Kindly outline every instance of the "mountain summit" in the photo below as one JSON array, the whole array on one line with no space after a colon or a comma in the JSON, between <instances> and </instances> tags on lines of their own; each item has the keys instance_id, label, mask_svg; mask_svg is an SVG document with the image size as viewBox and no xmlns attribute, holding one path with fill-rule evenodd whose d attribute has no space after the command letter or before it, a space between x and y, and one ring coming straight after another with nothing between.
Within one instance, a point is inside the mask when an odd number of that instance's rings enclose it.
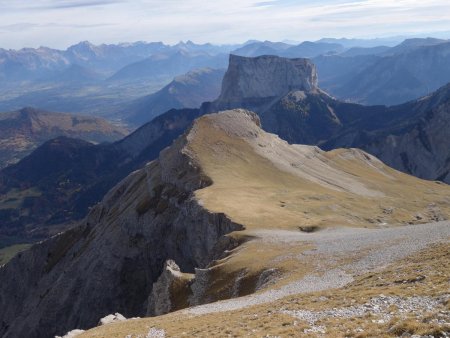
<instances>
[{"instance_id":1,"label":"mountain summit","mask_svg":"<svg viewBox=\"0 0 450 338\"><path fill-rule=\"evenodd\" d=\"M217 100L223 104L232 104L240 103L244 100L251 100L272 97L278 97L283 96L294 90L311 91L317 88L318 84L317 72L315 66L309 60L300 58L294 59L288 59L275 56L262 56L254 58L230 55L228 69L223 79L221 95Z\"/></svg>"}]
</instances>

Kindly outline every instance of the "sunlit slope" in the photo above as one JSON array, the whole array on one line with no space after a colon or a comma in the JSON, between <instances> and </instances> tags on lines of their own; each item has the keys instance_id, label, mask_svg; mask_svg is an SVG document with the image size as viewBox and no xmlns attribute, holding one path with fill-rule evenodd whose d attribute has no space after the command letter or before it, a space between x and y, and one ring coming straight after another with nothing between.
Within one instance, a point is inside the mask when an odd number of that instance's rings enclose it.
<instances>
[{"instance_id":1,"label":"sunlit slope","mask_svg":"<svg viewBox=\"0 0 450 338\"><path fill-rule=\"evenodd\" d=\"M189 134L186 149L198 162L203 171L214 183L210 186L195 193L197 197L205 207L215 212L223 212L239 223L249 228L276 228L297 229L301 227L355 226L374 227L413 223L419 223L448 218L450 210L450 187L444 184L422 180L404 174L390 168L374 157L358 149L339 149L325 153L315 146L291 145L259 128L259 119L252 113L240 110L234 110L206 116L199 119Z\"/></svg>"}]
</instances>

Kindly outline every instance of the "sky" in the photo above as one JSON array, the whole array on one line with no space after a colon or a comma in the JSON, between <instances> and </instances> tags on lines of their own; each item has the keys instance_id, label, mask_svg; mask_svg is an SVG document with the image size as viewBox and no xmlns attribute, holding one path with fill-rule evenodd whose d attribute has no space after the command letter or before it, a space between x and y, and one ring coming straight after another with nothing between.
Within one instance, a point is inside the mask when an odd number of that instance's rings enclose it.
<instances>
[{"instance_id":1,"label":"sky","mask_svg":"<svg viewBox=\"0 0 450 338\"><path fill-rule=\"evenodd\" d=\"M191 40L197 43L210 42L220 44L240 43L252 39L277 41L290 40L298 41L313 40L328 37L368 38L401 35L425 35L431 32L450 32L450 0L318 0L314 1L300 0L57 0L0 0L0 48L19 48L45 46L62 49L78 42L87 40L95 44L143 41L161 41L172 44L182 41Z\"/></svg>"}]
</instances>

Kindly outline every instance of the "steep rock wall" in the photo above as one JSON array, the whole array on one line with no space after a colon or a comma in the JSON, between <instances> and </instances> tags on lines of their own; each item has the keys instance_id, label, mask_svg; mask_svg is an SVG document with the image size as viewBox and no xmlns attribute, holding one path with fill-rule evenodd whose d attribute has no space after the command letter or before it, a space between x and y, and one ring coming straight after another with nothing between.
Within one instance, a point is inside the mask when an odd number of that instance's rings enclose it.
<instances>
[{"instance_id":1,"label":"steep rock wall","mask_svg":"<svg viewBox=\"0 0 450 338\"><path fill-rule=\"evenodd\" d=\"M252 58L230 55L229 66L222 83L222 90L217 102L223 105L232 105L239 102L256 100L267 98L281 97L292 91L297 90L311 91L317 89L318 81L316 69L314 65L309 60L300 58L296 59L290 59L273 56L263 56Z\"/></svg>"}]
</instances>

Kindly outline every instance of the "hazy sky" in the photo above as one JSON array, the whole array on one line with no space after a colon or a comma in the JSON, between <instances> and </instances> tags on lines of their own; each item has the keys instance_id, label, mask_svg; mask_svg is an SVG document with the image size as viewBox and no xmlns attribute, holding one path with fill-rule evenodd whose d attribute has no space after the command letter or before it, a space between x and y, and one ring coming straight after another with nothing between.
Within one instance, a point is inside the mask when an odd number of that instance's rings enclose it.
<instances>
[{"instance_id":1,"label":"hazy sky","mask_svg":"<svg viewBox=\"0 0 450 338\"><path fill-rule=\"evenodd\" d=\"M88 40L94 43L112 43L138 41L162 41L170 43L191 39L195 42L234 43L253 39L281 41L287 39L299 41L317 39L323 37L369 37L405 34L417 34L441 31L450 31L450 0L444 0L271 0L266 1L250 0L35 0L0 0L0 48L13 48L46 46L64 48L79 41Z\"/></svg>"}]
</instances>

